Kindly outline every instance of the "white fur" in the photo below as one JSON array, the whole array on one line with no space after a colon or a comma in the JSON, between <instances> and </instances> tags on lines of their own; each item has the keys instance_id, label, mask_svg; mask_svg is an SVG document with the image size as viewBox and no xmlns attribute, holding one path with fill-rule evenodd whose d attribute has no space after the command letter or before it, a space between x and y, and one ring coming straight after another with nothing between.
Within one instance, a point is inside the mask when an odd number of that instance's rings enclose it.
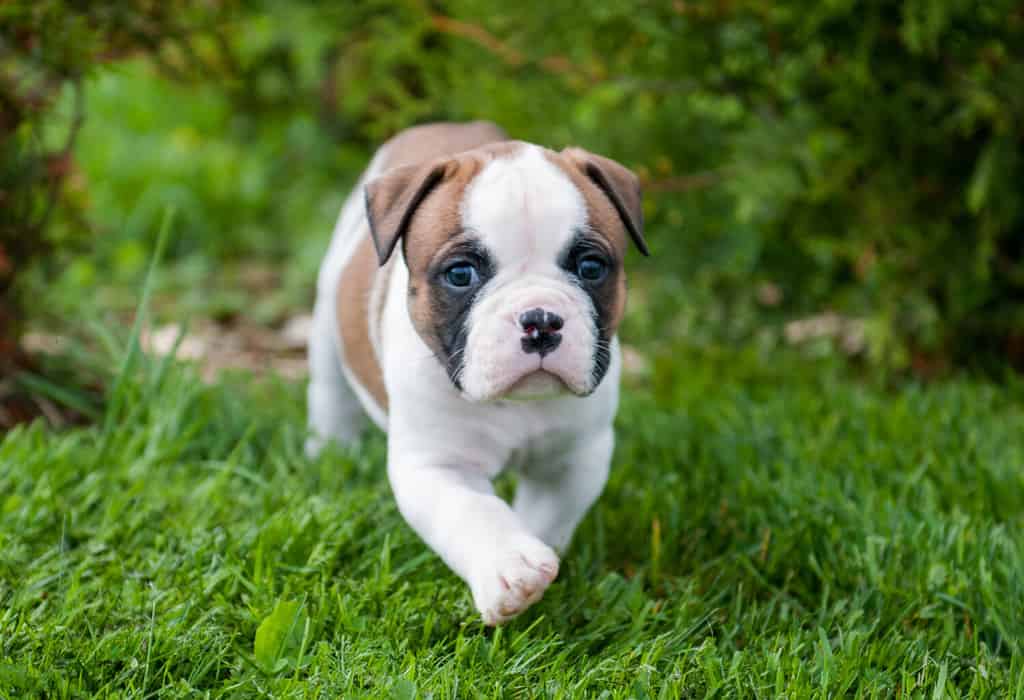
<instances>
[{"instance_id":1,"label":"white fur","mask_svg":"<svg viewBox=\"0 0 1024 700\"><path fill-rule=\"evenodd\" d=\"M352 251L351 238L366 234L361 192L354 193L345 206L321 272L311 346L310 453L315 453L326 439L352 440L363 425L354 408L357 399L375 422L388 431L388 474L400 511L413 528L470 587L475 604L487 625L504 623L538 600L558 572L558 551L565 551L576 527L605 485L614 443L612 424L617 407L620 363L617 339L611 341L611 361L606 376L596 388L589 385L595 332L588 298L559 271L556 257L587 219L583 198L568 179L536 149L529 146L512 157L494 160L470 183L461 206L464 225L480 236L497 260L498 273L482 291L470 320L462 395L412 325L407 308L408 269L397 259L384 294L378 348L391 410L386 416L343 365L332 306L339 273ZM539 356L521 351L518 314L539 306L565 318L562 344L542 361L550 376L530 374L542 365ZM506 467L518 471L519 487L512 507L494 494L491 482ZM511 401L505 392L515 384L522 395L546 395L543 401ZM325 351L328 341L336 349L332 356ZM373 163L366 177L376 175Z\"/></svg>"}]
</instances>

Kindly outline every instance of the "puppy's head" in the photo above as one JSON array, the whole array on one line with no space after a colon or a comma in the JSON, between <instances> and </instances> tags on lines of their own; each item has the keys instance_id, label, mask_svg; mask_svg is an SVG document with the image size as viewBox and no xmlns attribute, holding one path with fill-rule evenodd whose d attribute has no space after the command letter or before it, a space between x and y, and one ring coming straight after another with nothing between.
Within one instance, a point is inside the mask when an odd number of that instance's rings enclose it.
<instances>
[{"instance_id":1,"label":"puppy's head","mask_svg":"<svg viewBox=\"0 0 1024 700\"><path fill-rule=\"evenodd\" d=\"M582 396L593 392L604 376L610 360L609 345L623 314L626 292L623 261L630 239L645 255L639 182L633 173L614 161L572 147L559 153L516 141L487 146L431 162L392 169L366 186L366 208L380 263L385 264L400 240L409 273L408 308L415 329L444 366L453 383L468 400L554 396L568 392Z\"/></svg>"}]
</instances>

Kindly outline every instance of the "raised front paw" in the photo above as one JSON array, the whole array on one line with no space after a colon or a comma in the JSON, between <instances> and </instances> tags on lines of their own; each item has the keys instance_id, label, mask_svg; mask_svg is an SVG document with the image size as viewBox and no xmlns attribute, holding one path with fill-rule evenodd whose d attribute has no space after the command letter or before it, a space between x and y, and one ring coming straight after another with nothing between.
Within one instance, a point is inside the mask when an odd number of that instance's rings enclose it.
<instances>
[{"instance_id":1,"label":"raised front paw","mask_svg":"<svg viewBox=\"0 0 1024 700\"><path fill-rule=\"evenodd\" d=\"M483 618L485 624L491 626L502 624L521 613L542 597L544 592L558 574L559 559L552 549L535 537L525 534L515 536L503 544L476 567L471 585L474 601Z\"/></svg>"}]
</instances>

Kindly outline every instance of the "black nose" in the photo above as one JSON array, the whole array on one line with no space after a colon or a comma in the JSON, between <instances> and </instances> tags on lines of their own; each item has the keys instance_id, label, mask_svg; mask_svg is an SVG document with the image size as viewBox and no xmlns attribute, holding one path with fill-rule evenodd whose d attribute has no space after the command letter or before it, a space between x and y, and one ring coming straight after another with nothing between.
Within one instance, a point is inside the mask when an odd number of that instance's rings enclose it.
<instances>
[{"instance_id":1,"label":"black nose","mask_svg":"<svg viewBox=\"0 0 1024 700\"><path fill-rule=\"evenodd\" d=\"M520 314L519 322L524 334L521 340L523 351L527 353L539 353L543 357L556 349L561 342L562 336L558 332L564 325L563 319L559 315L536 308Z\"/></svg>"}]
</instances>

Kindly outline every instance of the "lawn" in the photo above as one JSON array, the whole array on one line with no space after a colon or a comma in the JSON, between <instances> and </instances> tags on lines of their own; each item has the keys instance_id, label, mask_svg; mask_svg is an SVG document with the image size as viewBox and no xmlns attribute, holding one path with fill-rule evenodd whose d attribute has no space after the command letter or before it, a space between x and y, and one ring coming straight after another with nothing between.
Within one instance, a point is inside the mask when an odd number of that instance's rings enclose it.
<instances>
[{"instance_id":1,"label":"lawn","mask_svg":"<svg viewBox=\"0 0 1024 700\"><path fill-rule=\"evenodd\" d=\"M619 442L609 487L580 530L559 577L542 602L502 630L480 625L465 587L420 543L398 515L385 480L384 435L372 432L356 450L330 450L313 462L304 457L302 384L238 374L205 385L189 366L133 355L95 425L54 433L38 423L8 433L0 445L0 697L235 697L269 695L284 697L1024 697L1024 537L1021 526L1024 509L1024 385L1001 387L964 380L928 387L871 388L832 364L742 353L679 351L629 381L618 425Z\"/></svg>"}]
</instances>

